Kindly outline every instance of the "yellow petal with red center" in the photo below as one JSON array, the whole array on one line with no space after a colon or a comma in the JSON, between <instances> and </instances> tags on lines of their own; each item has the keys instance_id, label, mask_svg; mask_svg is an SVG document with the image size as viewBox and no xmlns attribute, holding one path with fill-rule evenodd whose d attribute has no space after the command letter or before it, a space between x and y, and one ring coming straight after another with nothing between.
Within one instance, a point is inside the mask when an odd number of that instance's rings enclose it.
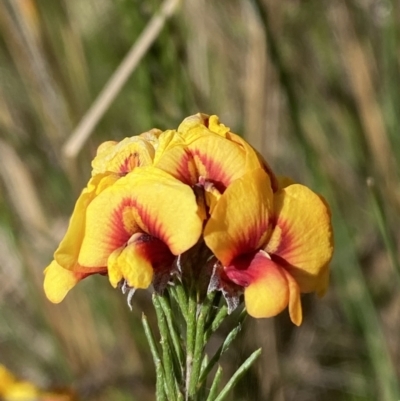
<instances>
[{"instance_id":1,"label":"yellow petal with red center","mask_svg":"<svg viewBox=\"0 0 400 401\"><path fill-rule=\"evenodd\" d=\"M125 279L130 287L137 288L148 288L152 282L154 274L161 271L170 270L175 257L164 243L158 239L143 233L137 233L132 236L127 246L119 248L112 253L108 260L109 281L115 288L121 280Z\"/></svg>"},{"instance_id":2,"label":"yellow petal with red center","mask_svg":"<svg viewBox=\"0 0 400 401\"><path fill-rule=\"evenodd\" d=\"M282 268L272 261L264 251L259 251L254 253L241 256L233 260L231 265L225 268L225 272L229 279L241 286L245 287L244 293L247 312L252 316L256 318L266 318L274 316L280 313L289 305L291 298L291 284L289 285L286 272Z\"/></svg>"},{"instance_id":3,"label":"yellow petal with red center","mask_svg":"<svg viewBox=\"0 0 400 401\"><path fill-rule=\"evenodd\" d=\"M137 232L144 232L163 241L169 248L173 254L177 255L187 250L197 242L202 230L202 221L198 215L198 208L195 196L191 188L159 169L152 166L137 168L131 173L117 181L112 187L108 188L92 201L87 209L86 218L86 231L78 260L81 265L97 267L106 265L108 257L113 251L127 243L131 236Z\"/></svg>"},{"instance_id":4,"label":"yellow petal with red center","mask_svg":"<svg viewBox=\"0 0 400 401\"><path fill-rule=\"evenodd\" d=\"M155 152L154 146L143 137L139 136L134 136L113 144L109 142L99 148L96 156L92 162L92 175L94 175L109 172L122 175L126 174L139 166L144 166L152 164Z\"/></svg>"},{"instance_id":5,"label":"yellow petal with red center","mask_svg":"<svg viewBox=\"0 0 400 401\"><path fill-rule=\"evenodd\" d=\"M187 147L182 137L174 131L166 131L160 136L159 145L154 160L154 166L168 173L178 180L188 185L195 185L198 181L198 174L194 160L194 159Z\"/></svg>"},{"instance_id":6,"label":"yellow petal with red center","mask_svg":"<svg viewBox=\"0 0 400 401\"><path fill-rule=\"evenodd\" d=\"M47 297L51 302L56 303L60 303L65 297L70 290L80 281L86 277L91 274L71 271L65 269L59 265L56 261L52 261L52 263L46 268L44 272L45 276L44 283L44 290ZM105 273L107 271L105 269L99 270L98 268L97 272L101 273Z\"/></svg>"},{"instance_id":7,"label":"yellow petal with red center","mask_svg":"<svg viewBox=\"0 0 400 401\"><path fill-rule=\"evenodd\" d=\"M193 158L197 170L198 176L212 182L221 193L235 180L243 176L250 169L247 169L246 160L248 156L246 152L242 147L231 141L216 134L211 134L204 135L196 135L191 142L187 144L187 148Z\"/></svg>"},{"instance_id":8,"label":"yellow petal with red center","mask_svg":"<svg viewBox=\"0 0 400 401\"><path fill-rule=\"evenodd\" d=\"M271 169L261 155L256 151L243 139L237 135L230 132L230 128L219 122L219 118L215 115L209 116L199 114L186 118L178 129L187 144L187 148L194 157L198 173L198 175L213 181L221 192L234 180L241 177L245 172L262 167L270 175L273 191L277 189L276 179Z\"/></svg>"},{"instance_id":9,"label":"yellow petal with red center","mask_svg":"<svg viewBox=\"0 0 400 401\"><path fill-rule=\"evenodd\" d=\"M61 266L66 269L72 270L75 268L83 239L85 230L86 220L86 211L88 206L95 197L105 189L114 184L119 178L117 175L111 174L101 174L91 178L87 186L82 192L77 201L69 223L69 226L65 235L54 254L54 258L58 263Z\"/></svg>"},{"instance_id":10,"label":"yellow petal with red center","mask_svg":"<svg viewBox=\"0 0 400 401\"><path fill-rule=\"evenodd\" d=\"M321 276L322 271L331 259L333 252L333 239L330 212L324 200L319 196L306 187L298 184L293 184L277 192L274 196L274 218L276 222L276 228L272 234L270 243L268 243L265 249L268 253L273 254L272 258L285 267L299 284L302 292L321 291L321 279L326 284L326 278Z\"/></svg>"},{"instance_id":11,"label":"yellow petal with red center","mask_svg":"<svg viewBox=\"0 0 400 401\"><path fill-rule=\"evenodd\" d=\"M185 145L185 142L181 135L174 130L165 131L159 136L157 149L154 157L153 164L156 164L161 157L162 157L164 153L175 147L181 147Z\"/></svg>"},{"instance_id":12,"label":"yellow petal with red center","mask_svg":"<svg viewBox=\"0 0 400 401\"><path fill-rule=\"evenodd\" d=\"M233 182L225 191L216 204L204 231L204 238L207 245L218 259L226 266L236 257L251 251L255 251L261 246L260 242L267 231L269 222L269 216L272 205L273 197L268 175L261 168L247 173L241 178Z\"/></svg>"},{"instance_id":13,"label":"yellow petal with red center","mask_svg":"<svg viewBox=\"0 0 400 401\"><path fill-rule=\"evenodd\" d=\"M125 279L130 287L147 289L150 285L153 278L153 269L150 261L138 252L137 251L135 244L129 244L128 246L122 249L120 248L111 254L108 261L109 279L113 287L116 287L123 277Z\"/></svg>"}]
</instances>

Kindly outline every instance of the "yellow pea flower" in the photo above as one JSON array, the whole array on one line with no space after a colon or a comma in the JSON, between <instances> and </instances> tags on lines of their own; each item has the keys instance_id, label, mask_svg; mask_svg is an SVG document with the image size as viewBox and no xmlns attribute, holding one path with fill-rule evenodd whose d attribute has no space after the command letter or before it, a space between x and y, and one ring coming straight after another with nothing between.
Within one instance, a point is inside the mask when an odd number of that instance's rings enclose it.
<instances>
[{"instance_id":1,"label":"yellow pea flower","mask_svg":"<svg viewBox=\"0 0 400 401\"><path fill-rule=\"evenodd\" d=\"M185 119L178 128L177 132L170 132L161 134L159 139L164 141L164 146L160 146L157 150L154 159L154 165L169 173L181 181L192 186L199 185L205 188L207 203L211 211L220 196L231 183L242 176L248 171L258 168L263 168L270 176L273 188L277 190L277 181L271 169L262 157L243 139L231 132L229 128L219 122L218 116L208 116L204 114L196 114Z\"/></svg>"},{"instance_id":2,"label":"yellow pea flower","mask_svg":"<svg viewBox=\"0 0 400 401\"><path fill-rule=\"evenodd\" d=\"M198 214L198 206L192 189L163 171L152 166L136 168L130 173L107 186L78 211L84 218L84 229L77 230L80 234L78 243L72 243L77 236L68 233L55 254L55 261L46 269L44 285L47 297L54 302L60 302L69 290L81 279L89 274L98 273L108 274L109 280L114 287L124 279L131 288L146 288L152 283L154 274L159 275L169 274L173 259L193 246L199 239L202 229L202 221ZM73 250L73 255L67 253Z\"/></svg>"},{"instance_id":3,"label":"yellow pea flower","mask_svg":"<svg viewBox=\"0 0 400 401\"><path fill-rule=\"evenodd\" d=\"M230 185L219 199L205 227L204 236L205 242L223 266L223 271L227 278L237 285L243 287L247 312L255 318L274 316L288 307L291 319L296 325L300 325L302 320L302 311L300 297L300 292L316 292L322 295L326 289L329 277L328 267L333 251L333 237L329 210L323 199L306 187L286 180L277 192L273 191L269 175L263 169L259 168L245 174Z\"/></svg>"}]
</instances>

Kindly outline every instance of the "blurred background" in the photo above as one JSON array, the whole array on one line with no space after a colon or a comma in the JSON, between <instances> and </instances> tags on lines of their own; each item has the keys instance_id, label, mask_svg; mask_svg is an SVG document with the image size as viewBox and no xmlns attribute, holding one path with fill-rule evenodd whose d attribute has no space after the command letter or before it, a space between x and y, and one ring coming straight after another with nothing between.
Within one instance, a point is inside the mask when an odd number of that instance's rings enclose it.
<instances>
[{"instance_id":1,"label":"blurred background","mask_svg":"<svg viewBox=\"0 0 400 401\"><path fill-rule=\"evenodd\" d=\"M260 320L250 319L225 362L227 372L240 364L254 349L263 346L263 356L237 389L231 400L306 401L395 401L400 399L400 229L400 93L399 56L400 2L387 0L203 0L167 1L172 14L138 63L107 110L100 111L98 125L86 131L87 140L72 148L75 129L132 46L138 50L138 38L162 4L161 0L2 0L0 18L0 361L16 374L44 388L72 386L82 400L154 400L154 372L140 322L142 309L152 317L149 295L143 291L135 294L133 312L128 310L125 297L109 285L106 278L93 276L80 283L59 306L46 301L42 289L43 271L65 231L75 201L90 175L90 162L102 140L120 140L155 127L162 129L175 128L185 116L199 112L219 115L222 122L251 142L266 158L277 173L291 176L325 196L332 208L336 247L329 292L321 301L311 294L303 297L305 319L300 329L292 326L286 312L274 319Z\"/></svg>"}]
</instances>

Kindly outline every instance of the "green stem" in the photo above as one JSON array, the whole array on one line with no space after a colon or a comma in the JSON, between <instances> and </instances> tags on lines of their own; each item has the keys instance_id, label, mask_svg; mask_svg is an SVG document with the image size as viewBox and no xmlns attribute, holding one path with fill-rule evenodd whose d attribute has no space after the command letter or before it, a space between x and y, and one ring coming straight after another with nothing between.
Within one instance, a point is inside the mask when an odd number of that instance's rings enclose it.
<instances>
[{"instance_id":1,"label":"green stem","mask_svg":"<svg viewBox=\"0 0 400 401\"><path fill-rule=\"evenodd\" d=\"M161 307L160 300L161 296L154 293L152 298L156 313L159 331L161 337L160 342L162 350L165 385L167 390L168 400L175 400L179 391L179 385L178 385L173 364L170 343L170 335L171 333L168 327L167 322L165 316Z\"/></svg>"},{"instance_id":2,"label":"green stem","mask_svg":"<svg viewBox=\"0 0 400 401\"><path fill-rule=\"evenodd\" d=\"M186 401L190 400L190 394L189 389L193 363L195 342L196 334L196 325L197 305L196 292L192 290L189 295L187 313L187 321L186 344L187 351L186 356L186 386L185 397Z\"/></svg>"},{"instance_id":3,"label":"green stem","mask_svg":"<svg viewBox=\"0 0 400 401\"><path fill-rule=\"evenodd\" d=\"M216 401L223 401L230 392L234 386L238 383L241 378L249 369L255 361L261 354L262 351L260 347L259 349L255 351L246 359L240 367L231 378L225 386L221 392L215 400Z\"/></svg>"},{"instance_id":4,"label":"green stem","mask_svg":"<svg viewBox=\"0 0 400 401\"><path fill-rule=\"evenodd\" d=\"M228 349L230 345L237 336L241 329L241 325L240 324L234 328L228 335L217 351L202 371L199 380L199 385L201 386L204 381L206 380L208 375L215 365L219 360L222 354Z\"/></svg>"},{"instance_id":5,"label":"green stem","mask_svg":"<svg viewBox=\"0 0 400 401\"><path fill-rule=\"evenodd\" d=\"M176 301L179 306L183 316L186 322L187 322L188 318L188 298L186 293L181 283L178 283L177 285L170 287L169 291L171 292Z\"/></svg>"},{"instance_id":6,"label":"green stem","mask_svg":"<svg viewBox=\"0 0 400 401\"><path fill-rule=\"evenodd\" d=\"M206 329L204 338L206 343L208 340L211 336L218 328L224 320L228 314L228 310L226 306L224 304L219 310L214 319L211 323L209 327L207 328Z\"/></svg>"},{"instance_id":7,"label":"green stem","mask_svg":"<svg viewBox=\"0 0 400 401\"><path fill-rule=\"evenodd\" d=\"M156 371L156 401L168 401L165 393L164 386L164 375L163 368L157 347L147 319L146 315L142 314L142 323L144 330L150 349L153 359Z\"/></svg>"},{"instance_id":8,"label":"green stem","mask_svg":"<svg viewBox=\"0 0 400 401\"><path fill-rule=\"evenodd\" d=\"M165 297L166 296L159 296L158 301L166 318L169 330L169 334L175 351L174 356L176 360L177 367L179 371L181 380L183 376L183 369L184 355L181 342L172 313L171 305Z\"/></svg>"},{"instance_id":9,"label":"green stem","mask_svg":"<svg viewBox=\"0 0 400 401\"><path fill-rule=\"evenodd\" d=\"M196 332L192 370L190 376L189 392L189 396L193 397L197 392L199 390L198 381L200 374L201 365L203 357L203 353L205 344L204 337L204 329L209 313L211 307L215 296L215 292L211 292L203 302L197 321L196 326Z\"/></svg>"},{"instance_id":10,"label":"green stem","mask_svg":"<svg viewBox=\"0 0 400 401\"><path fill-rule=\"evenodd\" d=\"M222 378L222 370L221 366L219 366L215 375L209 394L206 400L207 401L214 401L217 395L218 389L219 384Z\"/></svg>"}]
</instances>

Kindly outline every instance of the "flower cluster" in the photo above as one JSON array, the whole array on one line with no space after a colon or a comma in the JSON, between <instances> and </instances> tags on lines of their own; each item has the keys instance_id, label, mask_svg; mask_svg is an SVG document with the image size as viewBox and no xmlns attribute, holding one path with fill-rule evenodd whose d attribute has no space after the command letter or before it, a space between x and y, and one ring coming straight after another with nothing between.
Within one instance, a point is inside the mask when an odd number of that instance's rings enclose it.
<instances>
[{"instance_id":1,"label":"flower cluster","mask_svg":"<svg viewBox=\"0 0 400 401\"><path fill-rule=\"evenodd\" d=\"M162 291L168 283L185 274L177 261L201 243L208 250L207 263L212 264L213 270L208 291L221 290L226 297L243 294L248 313L257 318L274 316L288 307L291 320L298 326L302 320L300 293L315 292L321 295L325 292L329 277L328 266L333 252L332 233L329 209L323 199L309 189L286 178L277 177L263 158L245 141L220 122L217 116L198 114L185 119L176 130L161 131L156 129L118 142L106 142L100 146L92 163L92 177L77 201L67 232L54 255L54 259L45 271L44 289L51 302L60 302L74 285L89 275L100 274L107 275L112 286L132 289L147 288L152 284L157 291ZM201 273L202 266L192 263L192 268Z\"/></svg>"},{"instance_id":2,"label":"flower cluster","mask_svg":"<svg viewBox=\"0 0 400 401\"><path fill-rule=\"evenodd\" d=\"M52 392L42 391L30 382L17 379L6 367L0 364L0 399L6 401L72 401L76 398L68 391L62 391Z\"/></svg>"}]
</instances>

